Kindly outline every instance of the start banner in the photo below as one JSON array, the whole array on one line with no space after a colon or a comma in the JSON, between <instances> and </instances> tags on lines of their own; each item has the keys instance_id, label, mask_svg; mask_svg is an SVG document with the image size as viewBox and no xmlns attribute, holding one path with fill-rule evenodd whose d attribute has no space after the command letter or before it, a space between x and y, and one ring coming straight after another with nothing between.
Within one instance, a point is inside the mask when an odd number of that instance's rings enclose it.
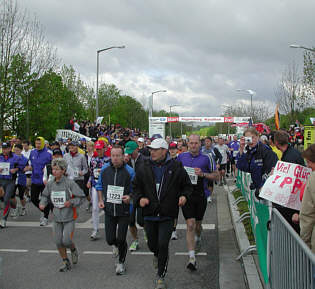
<instances>
[{"instance_id":1,"label":"start banner","mask_svg":"<svg viewBox=\"0 0 315 289\"><path fill-rule=\"evenodd\" d=\"M278 161L276 165L273 173L266 181L260 192L260 197L282 206L297 210L300 210L301 206L301 200L300 196L303 194L307 180L311 172L311 169L297 164L288 163L286 162Z\"/></svg>"}]
</instances>

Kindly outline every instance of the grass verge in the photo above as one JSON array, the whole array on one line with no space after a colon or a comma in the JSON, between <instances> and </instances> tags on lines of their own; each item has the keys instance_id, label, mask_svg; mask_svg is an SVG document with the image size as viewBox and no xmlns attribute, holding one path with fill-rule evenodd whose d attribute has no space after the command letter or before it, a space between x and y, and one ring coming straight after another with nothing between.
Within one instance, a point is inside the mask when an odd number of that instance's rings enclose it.
<instances>
[{"instance_id":1,"label":"grass verge","mask_svg":"<svg viewBox=\"0 0 315 289\"><path fill-rule=\"evenodd\" d=\"M255 245L255 240L252 229L251 224L251 222L249 218L244 219L242 222L245 228L246 234L247 234L250 245ZM239 202L237 206L238 206L238 210L240 215L241 215L246 212L249 212L248 205L246 201L241 201L243 202ZM242 194L239 190L232 193L235 199L243 195Z\"/></svg>"}]
</instances>

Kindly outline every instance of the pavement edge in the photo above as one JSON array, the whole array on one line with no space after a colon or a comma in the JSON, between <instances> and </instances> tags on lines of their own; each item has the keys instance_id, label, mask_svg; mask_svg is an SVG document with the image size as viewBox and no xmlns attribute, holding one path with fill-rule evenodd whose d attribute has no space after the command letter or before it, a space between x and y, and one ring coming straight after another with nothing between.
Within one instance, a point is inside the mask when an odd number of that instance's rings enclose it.
<instances>
[{"instance_id":1,"label":"pavement edge","mask_svg":"<svg viewBox=\"0 0 315 289\"><path fill-rule=\"evenodd\" d=\"M247 249L250 245L245 230L244 226L242 222L237 222L240 216L236 205L233 205L235 199L232 192L228 186L224 186L224 189L227 191L228 203L231 215L232 222L240 251L241 252ZM253 256L249 254L249 255L242 257L243 265L247 282L249 289L263 289L264 287L259 276L259 273ZM235 187L235 185L233 189L237 187Z\"/></svg>"}]
</instances>

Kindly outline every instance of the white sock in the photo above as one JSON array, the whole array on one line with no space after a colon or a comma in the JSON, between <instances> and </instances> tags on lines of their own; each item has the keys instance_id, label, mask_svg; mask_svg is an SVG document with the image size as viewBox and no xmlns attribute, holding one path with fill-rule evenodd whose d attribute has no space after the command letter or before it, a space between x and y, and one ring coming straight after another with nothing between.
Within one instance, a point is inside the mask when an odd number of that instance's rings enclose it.
<instances>
[{"instance_id":1,"label":"white sock","mask_svg":"<svg viewBox=\"0 0 315 289\"><path fill-rule=\"evenodd\" d=\"M195 251L193 250L191 250L187 253L189 253L189 258L195 258Z\"/></svg>"}]
</instances>

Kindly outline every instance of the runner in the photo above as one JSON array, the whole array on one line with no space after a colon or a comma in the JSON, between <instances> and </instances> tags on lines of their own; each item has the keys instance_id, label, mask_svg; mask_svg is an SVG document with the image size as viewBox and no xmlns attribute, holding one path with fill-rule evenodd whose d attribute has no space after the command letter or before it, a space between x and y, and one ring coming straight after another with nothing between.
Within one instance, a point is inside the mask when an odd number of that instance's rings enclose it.
<instances>
[{"instance_id":1,"label":"runner","mask_svg":"<svg viewBox=\"0 0 315 289\"><path fill-rule=\"evenodd\" d=\"M21 206L17 206L16 209L12 209L11 217L17 217L18 215L23 216L24 216L26 212L26 208L25 207L26 201L24 197L24 195L26 188L26 176L24 170L28 163L28 159L23 156L22 154L23 146L20 144L16 144L15 147L14 151L17 158L17 169L18 167L17 175L15 191L18 189ZM12 200L11 198L11 203L15 198L15 192ZM16 201L13 202L16 204Z\"/></svg>"},{"instance_id":2,"label":"runner","mask_svg":"<svg viewBox=\"0 0 315 289\"><path fill-rule=\"evenodd\" d=\"M157 275L156 289L162 289L166 288L164 277L166 276L169 255L168 251L169 243L173 229L174 220L178 215L179 206L184 206L192 191L191 183L187 174L180 163L171 159L168 153L168 143L163 139L159 138L154 140L149 147L151 154L150 159L146 160L139 166L134 182L134 191L136 204L143 208L144 222L144 227L147 234L149 249L154 253L153 262L154 267L158 270Z\"/></svg>"},{"instance_id":3,"label":"runner","mask_svg":"<svg viewBox=\"0 0 315 289\"><path fill-rule=\"evenodd\" d=\"M74 180L85 193L87 198L88 196L88 192L84 189L85 187L84 180L84 176L88 171L87 163L86 158L84 154L79 153L78 144L77 142L73 141L71 141L68 146L69 152L64 155L64 159L65 159L68 165L67 172L67 174L69 178Z\"/></svg>"},{"instance_id":4,"label":"runner","mask_svg":"<svg viewBox=\"0 0 315 289\"><path fill-rule=\"evenodd\" d=\"M0 187L2 187L4 194L3 198L4 202L4 208L2 217L0 223L0 228L5 228L8 216L10 211L11 205L14 210L16 205L13 203L10 204L10 200L15 194L15 180L16 174L18 170L17 163L18 165L18 160L16 156L12 153L10 144L3 142L2 145L2 152L0 155Z\"/></svg>"},{"instance_id":5,"label":"runner","mask_svg":"<svg viewBox=\"0 0 315 289\"><path fill-rule=\"evenodd\" d=\"M136 224L136 219L139 226L143 227L144 226L144 222L142 212L142 208L138 207L134 202L132 198L131 200L131 210L129 226L129 230L131 234L133 241L129 247L129 251L136 251L139 247L138 232ZM132 141L128 141L130 142L127 142L125 148L125 152L129 157L128 165L133 168L136 173L138 168L141 164L147 157L143 156L139 151L139 148L136 142ZM145 239L146 241L146 236L144 231Z\"/></svg>"},{"instance_id":6,"label":"runner","mask_svg":"<svg viewBox=\"0 0 315 289\"><path fill-rule=\"evenodd\" d=\"M237 172L235 160L237 155L239 151L240 143L239 145L238 139L236 135L233 136L233 141L230 142L228 146L230 151L231 158L232 173L235 180L236 181Z\"/></svg>"},{"instance_id":7,"label":"runner","mask_svg":"<svg viewBox=\"0 0 315 289\"><path fill-rule=\"evenodd\" d=\"M129 166L124 163L124 153L121 146L113 146L111 153L111 160L103 166L97 183L95 187L98 193L99 203L99 208L104 209L105 215L105 228L106 240L109 245L114 245L113 250L114 256L119 255L119 260L116 266L116 274L121 275L125 273L126 269L124 264L128 248L126 240L130 215L130 208L129 204L130 200L130 194L132 190L131 183L134 177L134 170ZM117 247L118 249L118 255L117 252Z\"/></svg>"},{"instance_id":8,"label":"runner","mask_svg":"<svg viewBox=\"0 0 315 289\"><path fill-rule=\"evenodd\" d=\"M45 145L44 138L38 137L35 141L35 149L31 151L30 156L30 161L29 159L30 165L25 170L32 170L31 187L31 200L34 205L39 209L39 197L43 191L45 187L43 180L43 170L46 165L51 163L52 155L46 150ZM47 205L40 219L40 226L48 226L48 217L50 209L50 205Z\"/></svg>"},{"instance_id":9,"label":"runner","mask_svg":"<svg viewBox=\"0 0 315 289\"><path fill-rule=\"evenodd\" d=\"M87 186L91 191L92 210L93 230L90 236L91 241L92 240L96 240L98 238L99 222L99 216L98 197L97 190L96 192L95 186L97 182L102 168L110 159L109 157L105 156L105 146L104 141L100 140L95 142L94 148L96 149L97 155L92 157L90 163L90 177Z\"/></svg>"},{"instance_id":10,"label":"runner","mask_svg":"<svg viewBox=\"0 0 315 289\"><path fill-rule=\"evenodd\" d=\"M215 180L219 178L218 172L216 170L216 166L214 161L211 161L210 157L201 153L200 148L201 144L199 135L190 135L188 145L189 152L182 153L178 156L178 160L182 163L190 178L193 188L192 197L182 209L184 217L186 221L187 227L186 237L189 254L189 261L186 267L192 271L197 269L196 265L195 248L198 250L200 249L202 226L202 222L207 206L207 195L209 192L207 187L208 183L208 180Z\"/></svg>"},{"instance_id":11,"label":"runner","mask_svg":"<svg viewBox=\"0 0 315 289\"><path fill-rule=\"evenodd\" d=\"M53 212L54 219L53 224L53 232L54 240L60 255L63 261L63 265L59 269L60 272L65 272L71 269L71 264L67 256L67 248L71 249L72 264L78 264L78 252L72 240L75 227L75 220L77 217L76 209L74 208L80 205L82 199L85 195L78 185L73 181L67 178L65 174L67 167L67 162L63 159L54 159L52 162L52 171L54 176L54 180L48 182L42 194L39 206L40 210L45 210L50 199L54 207Z\"/></svg>"},{"instance_id":12,"label":"runner","mask_svg":"<svg viewBox=\"0 0 315 289\"><path fill-rule=\"evenodd\" d=\"M226 178L225 174L229 151L228 146L224 144L224 141L222 137L219 137L218 140L218 144L214 146L216 147L222 156L222 159L220 163L219 161L218 167L220 175L220 181L219 186L226 185Z\"/></svg>"}]
</instances>

